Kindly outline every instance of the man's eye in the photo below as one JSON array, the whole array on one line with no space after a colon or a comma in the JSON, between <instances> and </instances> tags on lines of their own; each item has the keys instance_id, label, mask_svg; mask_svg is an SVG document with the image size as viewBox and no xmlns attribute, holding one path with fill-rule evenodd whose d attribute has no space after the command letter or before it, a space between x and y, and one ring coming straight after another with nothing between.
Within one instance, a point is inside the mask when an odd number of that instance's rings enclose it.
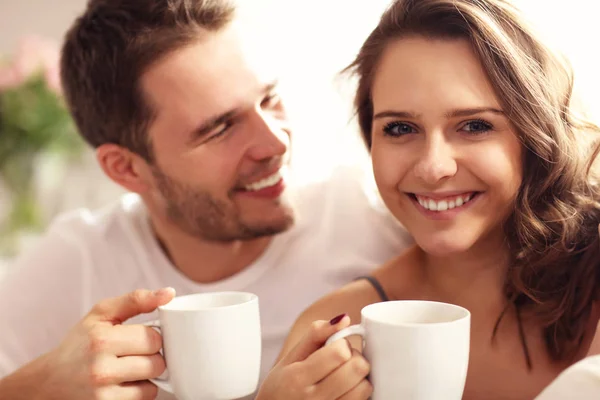
<instances>
[{"instance_id":1,"label":"man's eye","mask_svg":"<svg viewBox=\"0 0 600 400\"><path fill-rule=\"evenodd\" d=\"M228 122L224 122L214 128L209 136L209 140L215 139L223 135L228 131L232 124Z\"/></svg>"},{"instance_id":2,"label":"man's eye","mask_svg":"<svg viewBox=\"0 0 600 400\"><path fill-rule=\"evenodd\" d=\"M272 106L278 103L280 99L279 95L276 93L271 93L264 98L261 103L261 107L265 108L268 107Z\"/></svg>"}]
</instances>

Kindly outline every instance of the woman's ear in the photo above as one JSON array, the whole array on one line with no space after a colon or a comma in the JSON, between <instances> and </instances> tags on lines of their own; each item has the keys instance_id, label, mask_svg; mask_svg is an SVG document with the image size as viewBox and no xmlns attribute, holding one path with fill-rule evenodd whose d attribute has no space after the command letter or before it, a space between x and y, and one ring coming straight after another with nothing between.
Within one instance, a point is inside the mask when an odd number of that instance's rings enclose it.
<instances>
[{"instance_id":1,"label":"woman's ear","mask_svg":"<svg viewBox=\"0 0 600 400\"><path fill-rule=\"evenodd\" d=\"M105 144L100 146L96 150L96 156L97 160L105 174L114 182L129 191L141 194L148 191L151 186L150 177L152 176L151 172L151 168L146 160L125 148L115 144Z\"/></svg>"}]
</instances>

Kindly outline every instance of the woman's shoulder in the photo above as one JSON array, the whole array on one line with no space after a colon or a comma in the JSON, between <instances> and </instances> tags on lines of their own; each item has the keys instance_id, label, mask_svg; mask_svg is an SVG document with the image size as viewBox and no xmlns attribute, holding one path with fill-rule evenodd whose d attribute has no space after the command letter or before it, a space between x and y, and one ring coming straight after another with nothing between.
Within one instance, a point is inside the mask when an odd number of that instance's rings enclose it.
<instances>
[{"instance_id":1,"label":"woman's shoulder","mask_svg":"<svg viewBox=\"0 0 600 400\"><path fill-rule=\"evenodd\" d=\"M321 298L305 310L297 319L289 334L281 354L284 354L294 346L309 329L313 321L330 320L340 315L345 314L351 318L352 323L361 323L361 310L366 306L383 300L380 292L371 280L359 278ZM408 250L403 254L389 261L374 271L372 276L380 285L385 295L391 299L395 299L395 293L387 290L394 290L397 286L395 280L402 280L400 286L416 288L419 284L414 280L415 260L415 250Z\"/></svg>"},{"instance_id":2,"label":"woman's shoulder","mask_svg":"<svg viewBox=\"0 0 600 400\"><path fill-rule=\"evenodd\" d=\"M359 278L337 290L323 297L313 304L303 312L298 320L305 320L309 323L316 320L328 320L338 315L343 314L349 315L352 321L356 323L360 322L360 313L363 307L382 300L372 284L366 279Z\"/></svg>"},{"instance_id":3,"label":"woman's shoulder","mask_svg":"<svg viewBox=\"0 0 600 400\"><path fill-rule=\"evenodd\" d=\"M348 315L353 323L360 323L360 314L363 307L370 304L380 301L377 292L371 288L369 282L365 280L356 280L337 290L323 297L306 309L296 320L285 342L279 357L280 358L294 347L309 330L313 322L321 320L331 320L336 317L343 314Z\"/></svg>"},{"instance_id":4,"label":"woman's shoulder","mask_svg":"<svg viewBox=\"0 0 600 400\"><path fill-rule=\"evenodd\" d=\"M303 312L298 320L304 320L310 322L317 320L327 320L341 314L348 314L355 323L360 322L360 313L363 307L375 303L398 298L395 294L404 292L403 287L415 288L418 284L415 272L417 268L415 259L417 255L415 249L410 249L378 268L369 276L361 277L323 297L313 304Z\"/></svg>"}]
</instances>

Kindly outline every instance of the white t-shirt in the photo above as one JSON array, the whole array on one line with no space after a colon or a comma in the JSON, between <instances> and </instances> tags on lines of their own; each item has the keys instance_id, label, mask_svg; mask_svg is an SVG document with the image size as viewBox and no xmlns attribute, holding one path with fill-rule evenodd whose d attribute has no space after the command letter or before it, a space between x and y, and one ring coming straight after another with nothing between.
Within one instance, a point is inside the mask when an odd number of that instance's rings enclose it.
<instances>
[{"instance_id":1,"label":"white t-shirt","mask_svg":"<svg viewBox=\"0 0 600 400\"><path fill-rule=\"evenodd\" d=\"M588 357L576 363L564 371L539 395L534 400L585 400L600 399L600 355Z\"/></svg>"},{"instance_id":2,"label":"white t-shirt","mask_svg":"<svg viewBox=\"0 0 600 400\"><path fill-rule=\"evenodd\" d=\"M368 184L368 172L346 168L335 171L327 181L294 190L293 197L297 210L297 222L290 230L276 236L263 255L244 270L218 283L200 284L189 280L176 269L161 250L150 229L147 213L139 197L132 194L125 195L119 202L99 211L80 210L63 215L54 222L34 250L23 256L0 283L0 377L7 375L19 367L56 346L70 328L84 316L96 302L141 288L153 289L170 286L176 289L178 295L217 291L247 291L259 295L263 341L261 381L271 368L294 321L304 309L319 298L361 275L366 274L407 247L413 241L392 217ZM133 318L130 322L141 322L157 318L154 313ZM202 255L198 254L198 268L202 268Z\"/></svg>"}]
</instances>

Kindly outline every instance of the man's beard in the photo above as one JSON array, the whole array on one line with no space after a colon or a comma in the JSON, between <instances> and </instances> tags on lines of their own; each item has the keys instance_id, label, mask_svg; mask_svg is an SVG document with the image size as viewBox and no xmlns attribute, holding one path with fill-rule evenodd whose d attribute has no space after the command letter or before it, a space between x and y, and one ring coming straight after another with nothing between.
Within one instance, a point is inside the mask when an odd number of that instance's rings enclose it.
<instances>
[{"instance_id":1,"label":"man's beard","mask_svg":"<svg viewBox=\"0 0 600 400\"><path fill-rule=\"evenodd\" d=\"M188 234L205 240L221 242L227 242L239 240L249 240L277 234L287 230L294 222L293 212L289 209L280 219L266 222L247 223L243 220L239 211L232 202L227 202L216 198L207 191L189 186L176 181L155 167L153 174L157 183L157 188L165 201L167 218L173 223ZM289 208L282 204L281 208Z\"/></svg>"}]
</instances>

